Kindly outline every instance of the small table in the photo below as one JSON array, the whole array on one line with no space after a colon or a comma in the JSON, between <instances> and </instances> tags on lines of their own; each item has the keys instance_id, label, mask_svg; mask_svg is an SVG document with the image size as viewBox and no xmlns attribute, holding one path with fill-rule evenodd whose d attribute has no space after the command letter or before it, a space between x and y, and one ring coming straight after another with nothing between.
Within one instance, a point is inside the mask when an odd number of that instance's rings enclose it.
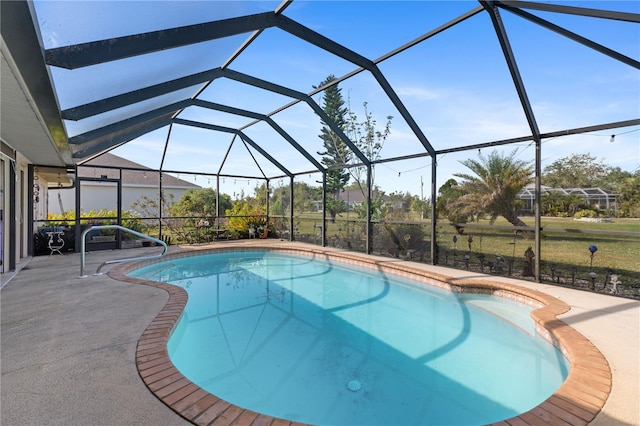
<instances>
[{"instance_id":1,"label":"small table","mask_svg":"<svg viewBox=\"0 0 640 426\"><path fill-rule=\"evenodd\" d=\"M197 222L196 227L196 239L198 244L202 243L201 242L201 231L203 228L208 229L210 226L209 221L202 219L201 219Z\"/></svg>"},{"instance_id":2,"label":"small table","mask_svg":"<svg viewBox=\"0 0 640 426\"><path fill-rule=\"evenodd\" d=\"M64 231L50 231L45 233L49 236L48 245L49 250L50 248L50 256L57 252L62 255L61 251L60 251L65 244L64 240L62 239L62 235L64 235ZM54 239L55 236L55 241Z\"/></svg>"}]
</instances>

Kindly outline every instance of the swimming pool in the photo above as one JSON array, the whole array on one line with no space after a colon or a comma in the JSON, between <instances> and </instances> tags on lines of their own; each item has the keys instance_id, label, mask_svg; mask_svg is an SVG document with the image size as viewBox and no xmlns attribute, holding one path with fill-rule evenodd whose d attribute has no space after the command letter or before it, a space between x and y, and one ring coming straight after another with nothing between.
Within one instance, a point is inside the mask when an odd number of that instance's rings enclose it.
<instances>
[{"instance_id":1,"label":"swimming pool","mask_svg":"<svg viewBox=\"0 0 640 426\"><path fill-rule=\"evenodd\" d=\"M206 390L234 404L276 417L317 424L482 424L512 417L539 404L555 391L567 376L568 364L562 354L535 333L529 315L532 307L477 294L459 294L415 283L380 270L355 268L336 261L316 262L312 258L265 252L239 252L193 257L150 265L129 275L180 285L189 292L189 303L168 344L172 361L185 376Z\"/></svg>"}]
</instances>

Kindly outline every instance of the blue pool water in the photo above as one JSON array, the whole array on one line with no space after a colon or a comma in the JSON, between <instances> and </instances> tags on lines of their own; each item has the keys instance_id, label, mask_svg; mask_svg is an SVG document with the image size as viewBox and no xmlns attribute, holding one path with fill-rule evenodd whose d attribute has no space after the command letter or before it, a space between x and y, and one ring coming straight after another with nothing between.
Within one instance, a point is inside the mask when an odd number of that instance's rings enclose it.
<instances>
[{"instance_id":1,"label":"blue pool water","mask_svg":"<svg viewBox=\"0 0 640 426\"><path fill-rule=\"evenodd\" d=\"M480 425L512 417L538 405L559 387L568 374L569 364L560 352L535 334L528 306L490 296L454 293L419 284L371 269L361 269L336 262L267 252L236 252L191 257L159 263L134 271L130 275L185 287L190 297L182 318L169 341L169 354L176 367L194 383L233 404L272 416L318 425Z\"/></svg>"}]
</instances>

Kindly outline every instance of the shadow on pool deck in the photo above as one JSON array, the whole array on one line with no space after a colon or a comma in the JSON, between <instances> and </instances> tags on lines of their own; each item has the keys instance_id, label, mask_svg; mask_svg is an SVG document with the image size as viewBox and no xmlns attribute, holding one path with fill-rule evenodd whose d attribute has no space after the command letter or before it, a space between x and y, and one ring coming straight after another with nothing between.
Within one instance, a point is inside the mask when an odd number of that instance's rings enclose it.
<instances>
[{"instance_id":1,"label":"shadow on pool deck","mask_svg":"<svg viewBox=\"0 0 640 426\"><path fill-rule=\"evenodd\" d=\"M1 425L178 425L190 424L166 406L149 391L139 376L135 363L136 345L143 332L169 299L166 293L155 288L113 280L105 275L80 278L80 254L69 254L61 256L45 256L33 258L0 292L1 310ZM536 283L509 280L514 283L558 297L573 308L560 318L593 342L608 360L613 378L613 388L604 408L591 424L596 425L640 425L639 390L640 302ZM158 252L161 248L143 248L117 252L92 252L87 255L87 273L91 274L103 260ZM456 276L464 276L465 272L425 265L419 266ZM229 243L216 243L215 248Z\"/></svg>"}]
</instances>

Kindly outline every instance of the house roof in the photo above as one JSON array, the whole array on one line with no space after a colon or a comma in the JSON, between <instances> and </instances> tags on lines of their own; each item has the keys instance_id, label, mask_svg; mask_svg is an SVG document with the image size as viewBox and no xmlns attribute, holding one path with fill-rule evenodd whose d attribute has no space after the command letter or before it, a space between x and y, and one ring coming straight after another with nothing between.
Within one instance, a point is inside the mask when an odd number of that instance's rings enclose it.
<instances>
[{"instance_id":1,"label":"house roof","mask_svg":"<svg viewBox=\"0 0 640 426\"><path fill-rule=\"evenodd\" d=\"M347 189L340 192L337 199L350 203L365 203L365 198L361 190L357 189ZM382 195L382 199L387 202L391 199L386 195ZM377 191L373 191L372 197L375 198L377 197Z\"/></svg>"},{"instance_id":2,"label":"house roof","mask_svg":"<svg viewBox=\"0 0 640 426\"><path fill-rule=\"evenodd\" d=\"M112 179L120 176L120 168L122 168L121 175L123 185L139 185L158 186L158 181L159 173L150 168L110 153L106 153L89 161L83 165L78 167L78 177L83 178L99 178L105 176ZM172 187L200 188L200 186L178 178L167 173L163 173L163 187Z\"/></svg>"}]
</instances>

